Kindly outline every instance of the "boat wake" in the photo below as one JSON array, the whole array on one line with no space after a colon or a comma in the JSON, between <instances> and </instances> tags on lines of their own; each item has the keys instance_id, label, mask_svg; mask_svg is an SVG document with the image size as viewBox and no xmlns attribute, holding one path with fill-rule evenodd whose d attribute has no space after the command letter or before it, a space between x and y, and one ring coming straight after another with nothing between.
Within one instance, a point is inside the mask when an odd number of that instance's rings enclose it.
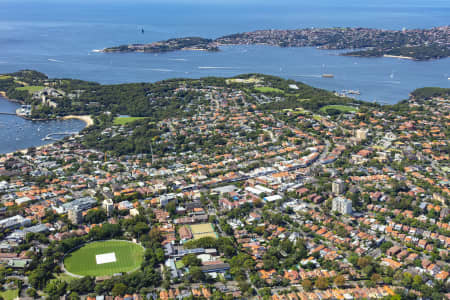
<instances>
[{"instance_id":1,"label":"boat wake","mask_svg":"<svg viewBox=\"0 0 450 300\"><path fill-rule=\"evenodd\" d=\"M323 76L319 75L300 75L294 74L296 75L291 75L297 77L301 77L316 78L320 78Z\"/></svg>"},{"instance_id":2,"label":"boat wake","mask_svg":"<svg viewBox=\"0 0 450 300\"><path fill-rule=\"evenodd\" d=\"M147 70L159 72L173 72L175 71L170 69L154 68L147 68L144 70Z\"/></svg>"},{"instance_id":3,"label":"boat wake","mask_svg":"<svg viewBox=\"0 0 450 300\"><path fill-rule=\"evenodd\" d=\"M400 81L381 81L384 83L398 84L402 84L401 83Z\"/></svg>"},{"instance_id":4,"label":"boat wake","mask_svg":"<svg viewBox=\"0 0 450 300\"><path fill-rule=\"evenodd\" d=\"M237 67L224 67L208 66L199 66L198 69L240 69Z\"/></svg>"},{"instance_id":5,"label":"boat wake","mask_svg":"<svg viewBox=\"0 0 450 300\"><path fill-rule=\"evenodd\" d=\"M64 63L64 61L53 59L48 59L48 61L53 62Z\"/></svg>"},{"instance_id":6,"label":"boat wake","mask_svg":"<svg viewBox=\"0 0 450 300\"><path fill-rule=\"evenodd\" d=\"M181 58L170 58L167 60L174 61L187 61L187 59Z\"/></svg>"}]
</instances>

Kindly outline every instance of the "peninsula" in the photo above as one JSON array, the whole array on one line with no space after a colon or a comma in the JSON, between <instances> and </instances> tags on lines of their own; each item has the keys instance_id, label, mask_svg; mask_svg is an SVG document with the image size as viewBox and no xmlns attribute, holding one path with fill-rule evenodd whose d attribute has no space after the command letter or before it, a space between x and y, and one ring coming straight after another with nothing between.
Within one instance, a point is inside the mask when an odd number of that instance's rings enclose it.
<instances>
[{"instance_id":1,"label":"peninsula","mask_svg":"<svg viewBox=\"0 0 450 300\"><path fill-rule=\"evenodd\" d=\"M284 30L260 30L223 36L214 40L195 37L180 38L146 44L136 44L105 48L101 52L165 52L183 50L197 50L218 51L220 45L266 45L284 47L316 47L320 49L327 49L342 50L347 49L351 51L340 54L365 57L380 57L386 55L405 57L416 60L440 59L450 56L450 26L443 26L429 29L416 29L390 30L363 28L315 28Z\"/></svg>"},{"instance_id":2,"label":"peninsula","mask_svg":"<svg viewBox=\"0 0 450 300\"><path fill-rule=\"evenodd\" d=\"M217 45L214 41L210 39L206 39L199 37L187 37L183 38L177 38L171 39L164 41L155 42L147 44L141 44L123 45L115 47L108 48L101 50L104 52L139 52L158 53L175 51L182 50L186 50L215 51L219 50Z\"/></svg>"}]
</instances>

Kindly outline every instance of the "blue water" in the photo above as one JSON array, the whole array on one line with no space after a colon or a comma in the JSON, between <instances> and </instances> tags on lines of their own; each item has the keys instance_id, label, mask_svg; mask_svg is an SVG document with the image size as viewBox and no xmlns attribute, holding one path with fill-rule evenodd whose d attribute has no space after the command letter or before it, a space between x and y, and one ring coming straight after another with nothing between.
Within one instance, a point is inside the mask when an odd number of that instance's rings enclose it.
<instances>
[{"instance_id":1,"label":"blue water","mask_svg":"<svg viewBox=\"0 0 450 300\"><path fill-rule=\"evenodd\" d=\"M393 103L408 97L409 92L419 87L428 86L450 87L450 59L420 62L388 58L359 58L338 56L336 51L326 51L309 48L281 48L261 46L224 46L219 53L192 52L179 52L163 54L144 54L140 53L114 54L93 53L92 50L121 44L150 42L174 37L189 36L200 36L213 38L230 33L272 28L280 29L342 26L392 29L413 28L425 28L448 25L450 18L450 1L386 0L362 1L350 0L334 1L329 0L307 1L281 0L277 1L235 0L132 0L126 1L108 0L41 0L0 0L0 73L11 72L23 69L36 69L52 77L76 78L104 83L155 81L174 77L231 76L243 73L255 72L271 74L293 79L330 90L359 89L363 100ZM335 79L320 78L322 73L334 73ZM141 28L145 28L145 34L140 33ZM0 131L8 131L3 126ZM0 112L3 105L0 101Z\"/></svg>"},{"instance_id":2,"label":"blue water","mask_svg":"<svg viewBox=\"0 0 450 300\"><path fill-rule=\"evenodd\" d=\"M82 121L73 119L69 120L36 121L31 121L12 115L0 115L0 153L6 153L13 152L20 149L25 149L32 146L39 146L53 142L50 140L41 140L51 133L76 132L81 130L85 127L85 123ZM19 105L0 97L0 108L2 112L14 113L19 106Z\"/></svg>"}]
</instances>

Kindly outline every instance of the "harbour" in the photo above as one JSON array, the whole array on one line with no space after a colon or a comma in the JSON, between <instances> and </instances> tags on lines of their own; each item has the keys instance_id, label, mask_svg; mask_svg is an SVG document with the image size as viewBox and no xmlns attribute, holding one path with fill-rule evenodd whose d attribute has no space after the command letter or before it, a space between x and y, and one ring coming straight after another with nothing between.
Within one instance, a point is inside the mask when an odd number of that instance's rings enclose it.
<instances>
[{"instance_id":1,"label":"harbour","mask_svg":"<svg viewBox=\"0 0 450 300\"><path fill-rule=\"evenodd\" d=\"M16 115L16 110L20 108L19 104L10 101L0 96L0 139L3 143L0 143L0 153L8 153L31 147L36 147L55 142L63 138L77 133L86 127L87 123L79 119L35 121L24 118L20 116Z\"/></svg>"}]
</instances>

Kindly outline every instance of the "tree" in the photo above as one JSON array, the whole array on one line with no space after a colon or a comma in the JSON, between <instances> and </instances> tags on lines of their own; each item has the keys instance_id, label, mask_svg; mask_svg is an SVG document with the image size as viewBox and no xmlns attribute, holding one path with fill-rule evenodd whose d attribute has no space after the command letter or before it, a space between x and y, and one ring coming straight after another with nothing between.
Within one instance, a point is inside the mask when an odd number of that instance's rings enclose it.
<instances>
[{"instance_id":1,"label":"tree","mask_svg":"<svg viewBox=\"0 0 450 300\"><path fill-rule=\"evenodd\" d=\"M343 275L339 275L335 277L334 282L335 286L338 287L342 287L345 283L345 277Z\"/></svg>"},{"instance_id":2,"label":"tree","mask_svg":"<svg viewBox=\"0 0 450 300\"><path fill-rule=\"evenodd\" d=\"M393 243L389 241L385 241L387 242L383 242L380 246L381 251L383 251L383 253L386 253L387 250L393 246Z\"/></svg>"},{"instance_id":3,"label":"tree","mask_svg":"<svg viewBox=\"0 0 450 300\"><path fill-rule=\"evenodd\" d=\"M138 222L133 228L133 234L134 232L135 236L139 236L143 235L143 234L148 232L150 228L149 227L148 225L143 222Z\"/></svg>"},{"instance_id":4,"label":"tree","mask_svg":"<svg viewBox=\"0 0 450 300\"><path fill-rule=\"evenodd\" d=\"M413 277L413 281L412 286L415 290L419 290L422 283L422 279L420 275L416 275Z\"/></svg>"},{"instance_id":5,"label":"tree","mask_svg":"<svg viewBox=\"0 0 450 300\"><path fill-rule=\"evenodd\" d=\"M68 297L69 300L79 300L80 298L79 294L75 292L72 292Z\"/></svg>"},{"instance_id":6,"label":"tree","mask_svg":"<svg viewBox=\"0 0 450 300\"><path fill-rule=\"evenodd\" d=\"M373 273L370 278L371 281L375 284L381 281L382 277L378 274L377 273Z\"/></svg>"},{"instance_id":7,"label":"tree","mask_svg":"<svg viewBox=\"0 0 450 300\"><path fill-rule=\"evenodd\" d=\"M360 257L357 262L357 265L362 269L367 266L368 266L370 262L368 258L364 257Z\"/></svg>"},{"instance_id":8,"label":"tree","mask_svg":"<svg viewBox=\"0 0 450 300\"><path fill-rule=\"evenodd\" d=\"M127 286L125 284L121 283L116 283L113 288L112 291L112 295L115 296L121 296L125 294L127 290Z\"/></svg>"},{"instance_id":9,"label":"tree","mask_svg":"<svg viewBox=\"0 0 450 300\"><path fill-rule=\"evenodd\" d=\"M410 287L413 281L413 276L408 272L404 272L406 273L403 273L402 285L406 287Z\"/></svg>"},{"instance_id":10,"label":"tree","mask_svg":"<svg viewBox=\"0 0 450 300\"><path fill-rule=\"evenodd\" d=\"M65 281L57 280L51 280L46 286L44 290L49 296L54 297L59 297L65 294L66 292L67 284Z\"/></svg>"},{"instance_id":11,"label":"tree","mask_svg":"<svg viewBox=\"0 0 450 300\"><path fill-rule=\"evenodd\" d=\"M308 279L306 279L302 281L302 285L305 290L306 291L308 291L312 290L313 285L311 281Z\"/></svg>"},{"instance_id":12,"label":"tree","mask_svg":"<svg viewBox=\"0 0 450 300\"><path fill-rule=\"evenodd\" d=\"M315 282L315 287L322 290L326 289L330 286L329 285L327 278L323 277L319 277Z\"/></svg>"},{"instance_id":13,"label":"tree","mask_svg":"<svg viewBox=\"0 0 450 300\"><path fill-rule=\"evenodd\" d=\"M84 218L85 221L90 224L97 224L101 223L106 220L107 216L105 211L102 209L98 209L94 210L89 210Z\"/></svg>"},{"instance_id":14,"label":"tree","mask_svg":"<svg viewBox=\"0 0 450 300\"><path fill-rule=\"evenodd\" d=\"M205 277L204 273L202 271L199 267L195 266L196 267L191 267L189 271L188 276L191 282L200 282L204 281Z\"/></svg>"},{"instance_id":15,"label":"tree","mask_svg":"<svg viewBox=\"0 0 450 300\"><path fill-rule=\"evenodd\" d=\"M69 282L69 289L74 292L76 292L80 294L86 294L94 291L95 285L95 279L92 277L87 276L79 279L75 279Z\"/></svg>"},{"instance_id":16,"label":"tree","mask_svg":"<svg viewBox=\"0 0 450 300\"><path fill-rule=\"evenodd\" d=\"M37 291L33 288L28 288L26 291L26 293L29 297L36 298L38 297L38 295Z\"/></svg>"},{"instance_id":17,"label":"tree","mask_svg":"<svg viewBox=\"0 0 450 300\"><path fill-rule=\"evenodd\" d=\"M183 264L188 267L195 266L200 266L201 264L201 260L197 258L194 254L187 254L189 255L185 255L182 259Z\"/></svg>"}]
</instances>

